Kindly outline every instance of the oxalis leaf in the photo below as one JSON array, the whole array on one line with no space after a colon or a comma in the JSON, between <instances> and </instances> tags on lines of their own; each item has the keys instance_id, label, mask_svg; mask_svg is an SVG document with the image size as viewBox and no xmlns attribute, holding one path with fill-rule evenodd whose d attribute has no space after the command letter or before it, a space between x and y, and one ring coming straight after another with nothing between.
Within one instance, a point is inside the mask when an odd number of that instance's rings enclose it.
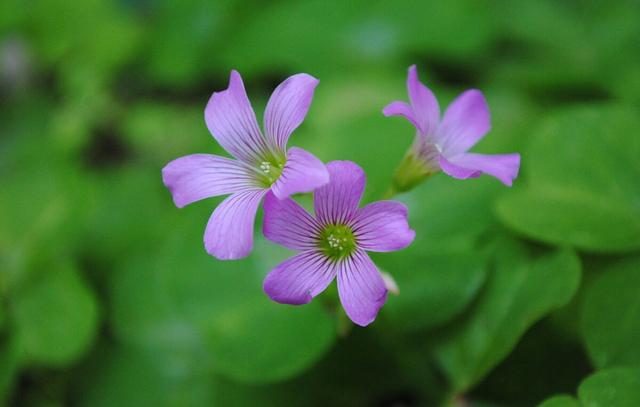
<instances>
[{"instance_id":1,"label":"oxalis leaf","mask_svg":"<svg viewBox=\"0 0 640 407\"><path fill-rule=\"evenodd\" d=\"M393 324L393 328L408 332L431 328L449 321L464 310L477 294L485 280L486 272L486 257L480 247L481 237L496 221L491 212L491 205L500 187L497 182L487 177L463 183L443 175L436 175L424 184L399 197L410 208L409 223L416 232L416 239L408 249L395 253L373 254L379 267L393 276L400 290L400 296L389 296L388 302L383 309L381 316Z\"/></svg>"},{"instance_id":2,"label":"oxalis leaf","mask_svg":"<svg viewBox=\"0 0 640 407\"><path fill-rule=\"evenodd\" d=\"M475 303L471 312L436 349L436 358L448 377L455 392L464 392L476 383L509 353L523 333L537 320L551 310L567 303L576 291L580 278L580 262L576 255L569 249L560 249L534 256L523 244L511 240L505 239L498 241L494 266L483 291Z\"/></svg>"},{"instance_id":3,"label":"oxalis leaf","mask_svg":"<svg viewBox=\"0 0 640 407\"><path fill-rule=\"evenodd\" d=\"M81 278L72 264L63 263L43 273L30 285L25 286L23 291L18 292L12 311L15 321L21 359L26 362L56 366L64 365L77 359L87 350L95 335L98 323L98 305L92 292Z\"/></svg>"},{"instance_id":4,"label":"oxalis leaf","mask_svg":"<svg viewBox=\"0 0 640 407\"><path fill-rule=\"evenodd\" d=\"M243 382L260 383L282 380L297 374L309 367L329 349L335 338L335 324L331 315L325 311L318 300L300 308L272 303L262 291L262 278L279 259L266 259L261 253L266 242L257 239L256 249L248 259L230 262L221 262L207 255L202 245L202 219L190 226L186 223L169 238L159 256L155 258L145 255L129 263L115 279L112 289L114 296L114 326L120 341L140 347L160 351L181 348L188 354L196 350L210 369L224 376Z\"/></svg>"},{"instance_id":5,"label":"oxalis leaf","mask_svg":"<svg viewBox=\"0 0 640 407\"><path fill-rule=\"evenodd\" d=\"M577 400L573 397L568 395L557 395L544 401L544 402L539 405L539 407L581 407Z\"/></svg>"},{"instance_id":6,"label":"oxalis leaf","mask_svg":"<svg viewBox=\"0 0 640 407\"><path fill-rule=\"evenodd\" d=\"M638 290L640 286L640 257L635 257L614 264L607 267L603 274L589 285L584 297L582 317L582 330L588 353L595 366L599 368L626 365L640 368L640 300Z\"/></svg>"},{"instance_id":7,"label":"oxalis leaf","mask_svg":"<svg viewBox=\"0 0 640 407\"><path fill-rule=\"evenodd\" d=\"M541 407L636 407L640 405L640 369L634 368L610 368L595 373L583 380L578 389L578 400L569 396L556 396L546 400L538 406Z\"/></svg>"},{"instance_id":8,"label":"oxalis leaf","mask_svg":"<svg viewBox=\"0 0 640 407\"><path fill-rule=\"evenodd\" d=\"M578 394L582 407L635 407L640 406L640 369L622 368L615 368L597 372L586 379L581 383L578 389Z\"/></svg>"},{"instance_id":9,"label":"oxalis leaf","mask_svg":"<svg viewBox=\"0 0 640 407\"><path fill-rule=\"evenodd\" d=\"M15 376L18 374L19 366L19 357L18 344L16 339L14 336L6 335L0 339L0 405L6 405L7 400L10 395Z\"/></svg>"},{"instance_id":10,"label":"oxalis leaf","mask_svg":"<svg viewBox=\"0 0 640 407\"><path fill-rule=\"evenodd\" d=\"M396 296L389 296L388 302L383 309L382 316L392 324L394 328L408 333L430 328L445 323L463 311L480 289L485 279L486 271L486 263L480 251L466 250L450 250L437 254L421 254L422 247L415 246L405 252L383 259L384 256L376 256L376 261L384 271L390 271L399 287L400 294Z\"/></svg>"},{"instance_id":11,"label":"oxalis leaf","mask_svg":"<svg viewBox=\"0 0 640 407\"><path fill-rule=\"evenodd\" d=\"M184 360L182 364L168 363L164 355L153 352L146 352L126 347L117 347L111 345L102 347L84 367L84 375L78 377L72 390L81 405L100 407L133 406L206 406L215 404L213 399L216 391L216 384L212 373L202 369L198 359Z\"/></svg>"},{"instance_id":12,"label":"oxalis leaf","mask_svg":"<svg viewBox=\"0 0 640 407\"><path fill-rule=\"evenodd\" d=\"M640 139L635 132L640 126L640 115L638 110L630 107L609 105L576 107L549 117L539 130L534 133L535 137L523 156L523 173L529 179L525 187L515 189L500 200L497 207L500 218L511 228L529 237L553 244L570 245L580 249L598 252L625 252L640 248L640 170L638 162L640 155Z\"/></svg>"}]
</instances>

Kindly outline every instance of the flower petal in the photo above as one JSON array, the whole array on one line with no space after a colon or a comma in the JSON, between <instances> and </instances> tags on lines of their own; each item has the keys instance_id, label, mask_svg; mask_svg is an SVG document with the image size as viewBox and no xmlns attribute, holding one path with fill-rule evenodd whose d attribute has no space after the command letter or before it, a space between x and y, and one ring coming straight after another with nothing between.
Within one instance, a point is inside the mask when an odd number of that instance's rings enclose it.
<instances>
[{"instance_id":1,"label":"flower petal","mask_svg":"<svg viewBox=\"0 0 640 407\"><path fill-rule=\"evenodd\" d=\"M222 260L239 259L245 257L251 252L253 245L254 222L257 210L261 200L268 190L255 189L247 191L235 193L224 200L214 211L207 224L204 236L205 247L208 253L217 258Z\"/></svg>"},{"instance_id":2,"label":"flower petal","mask_svg":"<svg viewBox=\"0 0 640 407\"><path fill-rule=\"evenodd\" d=\"M248 169L241 162L223 157L205 154L193 154L176 159L167 164L162 171L163 181L172 194L175 205L181 207L205 198L233 193L253 188L255 183Z\"/></svg>"},{"instance_id":3,"label":"flower petal","mask_svg":"<svg viewBox=\"0 0 640 407\"><path fill-rule=\"evenodd\" d=\"M291 76L281 83L273 92L268 102L265 112L264 123L266 136L270 143L275 146L284 151L286 148L287 141L292 132L302 123L308 111L313 97L314 91L319 82L317 79L307 74L302 73Z\"/></svg>"},{"instance_id":4,"label":"flower petal","mask_svg":"<svg viewBox=\"0 0 640 407\"><path fill-rule=\"evenodd\" d=\"M323 291L329 285L336 275L335 263L331 262L324 254L318 251L305 251L294 256L281 263L266 276L263 285L264 292L273 300L280 303L296 305L309 303L312 299Z\"/></svg>"},{"instance_id":5,"label":"flower petal","mask_svg":"<svg viewBox=\"0 0 640 407\"><path fill-rule=\"evenodd\" d=\"M376 266L364 251L359 250L353 253L351 258L345 260L340 263L337 275L337 281L339 296L342 304L349 318L355 323L361 326L366 326L375 320L379 310L385 303L387 296L387 289L383 280Z\"/></svg>"},{"instance_id":6,"label":"flower petal","mask_svg":"<svg viewBox=\"0 0 640 407\"><path fill-rule=\"evenodd\" d=\"M402 249L408 246L415 238L415 232L408 226L408 211L405 205L396 201L380 201L368 205L358 210L353 227L354 233L357 239L359 247L367 251L386 252L394 251Z\"/></svg>"},{"instance_id":7,"label":"flower petal","mask_svg":"<svg viewBox=\"0 0 640 407\"><path fill-rule=\"evenodd\" d=\"M443 154L449 157L465 152L477 143L490 130L490 115L487 103L483 95L480 91L472 89L464 92L460 95L450 104L445 113L444 117L438 130L438 140L442 148Z\"/></svg>"},{"instance_id":8,"label":"flower petal","mask_svg":"<svg viewBox=\"0 0 640 407\"><path fill-rule=\"evenodd\" d=\"M425 135L435 134L437 128L439 123L440 115L440 109L437 100L431 90L419 81L417 73L416 65L412 65L409 69L407 79L407 88L412 108L421 133Z\"/></svg>"},{"instance_id":9,"label":"flower petal","mask_svg":"<svg viewBox=\"0 0 640 407\"><path fill-rule=\"evenodd\" d=\"M321 227L315 219L302 207L290 198L279 200L271 191L265 196L264 208L263 233L267 239L293 250L303 250L315 248L317 243L316 238L320 234Z\"/></svg>"},{"instance_id":10,"label":"flower petal","mask_svg":"<svg viewBox=\"0 0 640 407\"><path fill-rule=\"evenodd\" d=\"M481 175L481 171L475 169L465 168L454 164L445 158L444 156L440 155L439 158L439 164L441 168L445 173L454 178L461 179L476 178Z\"/></svg>"},{"instance_id":11,"label":"flower petal","mask_svg":"<svg viewBox=\"0 0 640 407\"><path fill-rule=\"evenodd\" d=\"M323 162L310 153L300 148L292 147L287 153L287 158L285 166L279 178L271 187L272 190L277 197L281 199L285 198L295 193L301 193L310 192L323 185L329 183L329 174L326 167Z\"/></svg>"},{"instance_id":12,"label":"flower petal","mask_svg":"<svg viewBox=\"0 0 640 407\"><path fill-rule=\"evenodd\" d=\"M518 175L520 163L520 154L487 155L471 153L466 153L453 157L448 160L441 156L440 161L442 169L448 174L456 178L462 179L479 176L482 172L499 179L504 184L508 186L512 186L513 181Z\"/></svg>"},{"instance_id":13,"label":"flower petal","mask_svg":"<svg viewBox=\"0 0 640 407\"><path fill-rule=\"evenodd\" d=\"M402 116L409 120L412 124L418 131L422 132L421 127L415 115L411 106L405 102L401 101L394 101L389 104L383 109L383 113L386 117L393 116Z\"/></svg>"},{"instance_id":14,"label":"flower petal","mask_svg":"<svg viewBox=\"0 0 640 407\"><path fill-rule=\"evenodd\" d=\"M213 93L205 109L205 120L209 130L223 148L236 158L250 164L256 164L266 150L266 142L259 129L254 112L248 99L241 76L237 71L233 70L230 75L229 85L226 90Z\"/></svg>"},{"instance_id":15,"label":"flower petal","mask_svg":"<svg viewBox=\"0 0 640 407\"><path fill-rule=\"evenodd\" d=\"M345 224L351 221L356 212L365 187L366 179L364 171L356 164L350 161L332 161L326 165L330 176L329 183L315 190L314 197L314 207L317 219L323 224L331 223L334 224Z\"/></svg>"}]
</instances>

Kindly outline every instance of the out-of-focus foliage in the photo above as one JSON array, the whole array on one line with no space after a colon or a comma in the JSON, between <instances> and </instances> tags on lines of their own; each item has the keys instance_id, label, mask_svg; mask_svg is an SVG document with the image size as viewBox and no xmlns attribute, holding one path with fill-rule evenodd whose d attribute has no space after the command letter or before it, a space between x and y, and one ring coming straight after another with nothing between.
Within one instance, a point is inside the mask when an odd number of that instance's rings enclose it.
<instances>
[{"instance_id":1,"label":"out-of-focus foliage","mask_svg":"<svg viewBox=\"0 0 640 407\"><path fill-rule=\"evenodd\" d=\"M640 404L640 369L622 368L612 368L599 371L586 378L580 385L578 389L578 401L569 395L555 396L543 402L539 407L562 407L585 406L603 407L606 406L631 406Z\"/></svg>"},{"instance_id":2,"label":"out-of-focus foliage","mask_svg":"<svg viewBox=\"0 0 640 407\"><path fill-rule=\"evenodd\" d=\"M612 366L631 366L640 367L640 350L636 345L640 340L640 319L638 315L640 311L640 298L636 289L640 284L640 260L636 257L603 268L601 275L587 288L582 312L583 322L583 333L589 355L595 366L602 368Z\"/></svg>"},{"instance_id":3,"label":"out-of-focus foliage","mask_svg":"<svg viewBox=\"0 0 640 407\"><path fill-rule=\"evenodd\" d=\"M0 405L163 406L451 405L573 407L577 406L640 406L640 261L640 4L633 0L605 2L579 0L520 2L501 0L414 1L94 0L79 2L60 0L3 0L0 9ZM207 255L201 245L204 226L219 197L178 210L161 182L160 169L175 157L197 152L225 154L205 128L202 111L211 92L225 88L231 68L240 70L259 118L272 89L291 73L306 72L321 79L308 117L290 140L325 160L356 160L367 172L366 201L377 200L387 191L394 169L413 140L414 130L406 121L381 115L383 105L406 97L405 70L414 63L441 103L441 111L462 90L476 87L485 93L492 112L492 132L474 148L482 153L522 153L521 175L511 190L490 177L461 181L439 174L398 198L408 205L417 240L405 251L374 255L376 263L396 280L401 294L389 298L374 324L364 330L349 324L337 305L335 285L309 305L293 307L271 303L261 290L265 274L291 254L261 237L258 218L254 253L243 261L220 262Z\"/></svg>"},{"instance_id":4,"label":"out-of-focus foliage","mask_svg":"<svg viewBox=\"0 0 640 407\"><path fill-rule=\"evenodd\" d=\"M625 106L609 106L597 105L566 110L548 118L538 130L524 157L527 179L525 184L503 199L499 205L500 214L507 224L529 236L549 243L574 246L588 251L611 252L636 250L640 248L640 167L637 160L640 155L640 137L631 136L640 126L640 118L636 109Z\"/></svg>"}]
</instances>

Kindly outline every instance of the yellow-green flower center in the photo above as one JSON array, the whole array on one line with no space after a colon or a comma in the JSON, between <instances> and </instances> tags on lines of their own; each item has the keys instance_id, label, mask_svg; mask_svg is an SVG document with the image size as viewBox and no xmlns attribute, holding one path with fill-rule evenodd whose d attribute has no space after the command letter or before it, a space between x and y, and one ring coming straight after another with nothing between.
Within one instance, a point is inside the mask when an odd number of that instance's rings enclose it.
<instances>
[{"instance_id":1,"label":"yellow-green flower center","mask_svg":"<svg viewBox=\"0 0 640 407\"><path fill-rule=\"evenodd\" d=\"M269 155L264 157L262 161L258 165L258 178L260 183L265 187L270 187L280 176L284 168L286 160L284 156Z\"/></svg>"},{"instance_id":2,"label":"yellow-green flower center","mask_svg":"<svg viewBox=\"0 0 640 407\"><path fill-rule=\"evenodd\" d=\"M347 257L353 253L357 246L356 239L351 228L346 225L327 225L320 234L319 241L319 247L331 260L340 260Z\"/></svg>"}]
</instances>

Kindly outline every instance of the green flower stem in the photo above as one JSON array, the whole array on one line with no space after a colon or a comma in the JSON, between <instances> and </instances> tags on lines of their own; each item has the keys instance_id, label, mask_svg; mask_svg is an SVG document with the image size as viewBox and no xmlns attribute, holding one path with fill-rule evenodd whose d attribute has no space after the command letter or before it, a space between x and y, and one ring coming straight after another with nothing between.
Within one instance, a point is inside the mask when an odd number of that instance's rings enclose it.
<instances>
[{"instance_id":1,"label":"green flower stem","mask_svg":"<svg viewBox=\"0 0 640 407\"><path fill-rule=\"evenodd\" d=\"M410 148L396 169L391 184L383 196L383 199L389 199L400 193L407 192L423 182L439 170L430 167L419 157L415 154L414 150Z\"/></svg>"}]
</instances>

